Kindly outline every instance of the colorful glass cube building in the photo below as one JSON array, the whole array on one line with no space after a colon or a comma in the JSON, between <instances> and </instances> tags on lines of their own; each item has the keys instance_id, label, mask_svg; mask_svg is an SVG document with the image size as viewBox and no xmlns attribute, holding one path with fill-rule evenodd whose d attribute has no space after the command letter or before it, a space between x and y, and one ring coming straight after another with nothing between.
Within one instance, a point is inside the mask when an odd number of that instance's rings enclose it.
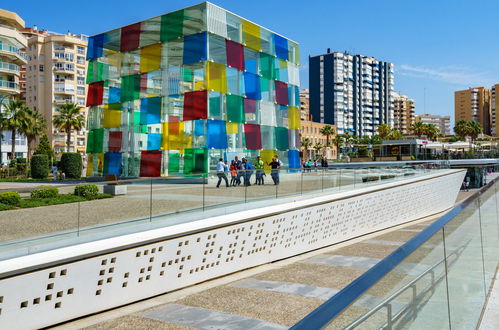
<instances>
[{"instance_id":1,"label":"colorful glass cube building","mask_svg":"<svg viewBox=\"0 0 499 330\"><path fill-rule=\"evenodd\" d=\"M88 72L88 162L87 175L115 174L121 176L135 176L152 177L166 175L204 173L214 169L220 157L230 161L236 156L252 159L259 155L267 162L276 154L288 168L299 168L300 129L299 96L299 57L298 44L208 2L200 4L90 37L87 57L89 61Z\"/></svg>"}]
</instances>

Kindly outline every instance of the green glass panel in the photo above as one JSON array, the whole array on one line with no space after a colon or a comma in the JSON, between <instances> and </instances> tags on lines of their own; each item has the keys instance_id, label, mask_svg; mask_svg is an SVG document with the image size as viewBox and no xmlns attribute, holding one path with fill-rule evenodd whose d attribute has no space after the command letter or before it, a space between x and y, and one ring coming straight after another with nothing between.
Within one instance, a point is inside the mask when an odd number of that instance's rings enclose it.
<instances>
[{"instance_id":1,"label":"green glass panel","mask_svg":"<svg viewBox=\"0 0 499 330\"><path fill-rule=\"evenodd\" d=\"M288 133L288 129L283 127L275 127L276 141L276 146L278 150L286 150L289 148Z\"/></svg>"},{"instance_id":2,"label":"green glass panel","mask_svg":"<svg viewBox=\"0 0 499 330\"><path fill-rule=\"evenodd\" d=\"M108 80L109 74L109 65L105 63L99 63L101 62L97 63L97 81L101 81Z\"/></svg>"},{"instance_id":3,"label":"green glass panel","mask_svg":"<svg viewBox=\"0 0 499 330\"><path fill-rule=\"evenodd\" d=\"M96 153L102 153L103 151L104 133L104 129L102 128L97 129L93 130L93 152Z\"/></svg>"},{"instance_id":4,"label":"green glass panel","mask_svg":"<svg viewBox=\"0 0 499 330\"><path fill-rule=\"evenodd\" d=\"M123 102L135 100L139 98L140 96L140 77L139 73L134 75L124 76L121 79L121 101Z\"/></svg>"},{"instance_id":5,"label":"green glass panel","mask_svg":"<svg viewBox=\"0 0 499 330\"><path fill-rule=\"evenodd\" d=\"M274 56L264 53L260 53L260 73L264 78L271 79L275 79L275 60Z\"/></svg>"},{"instance_id":6,"label":"green glass panel","mask_svg":"<svg viewBox=\"0 0 499 330\"><path fill-rule=\"evenodd\" d=\"M168 157L168 172L171 173L179 173L180 171L180 154L178 153L170 153Z\"/></svg>"},{"instance_id":7,"label":"green glass panel","mask_svg":"<svg viewBox=\"0 0 499 330\"><path fill-rule=\"evenodd\" d=\"M233 122L244 123L243 100L243 98L239 96L235 95L226 95L227 109L227 120Z\"/></svg>"},{"instance_id":8,"label":"green glass panel","mask_svg":"<svg viewBox=\"0 0 499 330\"><path fill-rule=\"evenodd\" d=\"M88 62L87 75L86 83L88 84L94 82L94 62L93 60Z\"/></svg>"},{"instance_id":9,"label":"green glass panel","mask_svg":"<svg viewBox=\"0 0 499 330\"><path fill-rule=\"evenodd\" d=\"M87 141L86 153L94 153L94 132L95 131L91 130L87 132L89 133L88 134Z\"/></svg>"},{"instance_id":10,"label":"green glass panel","mask_svg":"<svg viewBox=\"0 0 499 330\"><path fill-rule=\"evenodd\" d=\"M193 82L193 70L186 68L182 68L183 81L186 82Z\"/></svg>"},{"instance_id":11,"label":"green glass panel","mask_svg":"<svg viewBox=\"0 0 499 330\"><path fill-rule=\"evenodd\" d=\"M209 97L209 116L210 118L219 117L221 116L221 94L217 92L210 92Z\"/></svg>"},{"instance_id":12,"label":"green glass panel","mask_svg":"<svg viewBox=\"0 0 499 330\"><path fill-rule=\"evenodd\" d=\"M185 148L184 163L184 174L204 173L208 173L208 150L203 148Z\"/></svg>"},{"instance_id":13,"label":"green glass panel","mask_svg":"<svg viewBox=\"0 0 499 330\"><path fill-rule=\"evenodd\" d=\"M176 12L169 13L161 17L161 28L160 32L161 34L160 39L163 43L183 36L184 9Z\"/></svg>"}]
</instances>

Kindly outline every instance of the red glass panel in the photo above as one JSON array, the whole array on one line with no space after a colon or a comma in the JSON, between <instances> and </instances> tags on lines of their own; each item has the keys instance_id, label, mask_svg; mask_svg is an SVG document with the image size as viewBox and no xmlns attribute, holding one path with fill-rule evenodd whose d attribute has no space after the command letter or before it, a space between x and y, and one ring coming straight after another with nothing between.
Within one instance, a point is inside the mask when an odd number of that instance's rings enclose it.
<instances>
[{"instance_id":1,"label":"red glass panel","mask_svg":"<svg viewBox=\"0 0 499 330\"><path fill-rule=\"evenodd\" d=\"M86 106L94 106L101 105L103 102L103 89L104 87L103 82L97 82L89 84L88 90L88 94Z\"/></svg>"},{"instance_id":2,"label":"red glass panel","mask_svg":"<svg viewBox=\"0 0 499 330\"><path fill-rule=\"evenodd\" d=\"M258 150L262 149L261 136L260 125L254 124L244 124L244 129L246 145L246 149Z\"/></svg>"},{"instance_id":3,"label":"red glass panel","mask_svg":"<svg viewBox=\"0 0 499 330\"><path fill-rule=\"evenodd\" d=\"M109 152L117 152L121 151L122 141L122 132L120 131L111 131L113 132L109 132Z\"/></svg>"},{"instance_id":4,"label":"red glass panel","mask_svg":"<svg viewBox=\"0 0 499 330\"><path fill-rule=\"evenodd\" d=\"M207 91L195 91L193 92L188 92L184 94L184 105L183 120L186 121L203 119L207 119Z\"/></svg>"},{"instance_id":5,"label":"red glass panel","mask_svg":"<svg viewBox=\"0 0 499 330\"><path fill-rule=\"evenodd\" d=\"M141 29L141 22L126 26L121 29L121 35L120 50L121 52L135 50L139 48L140 35Z\"/></svg>"},{"instance_id":6,"label":"red glass panel","mask_svg":"<svg viewBox=\"0 0 499 330\"><path fill-rule=\"evenodd\" d=\"M243 45L230 40L226 40L227 66L239 69L239 70L243 71L245 70L244 57L244 49Z\"/></svg>"},{"instance_id":7,"label":"red glass panel","mask_svg":"<svg viewBox=\"0 0 499 330\"><path fill-rule=\"evenodd\" d=\"M142 151L141 155L140 172L140 177L159 177L161 173L161 169L162 151Z\"/></svg>"},{"instance_id":8,"label":"red glass panel","mask_svg":"<svg viewBox=\"0 0 499 330\"><path fill-rule=\"evenodd\" d=\"M247 113L256 113L256 103L257 101L252 99L246 98L244 100L244 112Z\"/></svg>"},{"instance_id":9,"label":"red glass panel","mask_svg":"<svg viewBox=\"0 0 499 330\"><path fill-rule=\"evenodd\" d=\"M276 102L281 105L287 105L289 104L288 95L288 91L287 84L279 81L275 81L276 95Z\"/></svg>"}]
</instances>

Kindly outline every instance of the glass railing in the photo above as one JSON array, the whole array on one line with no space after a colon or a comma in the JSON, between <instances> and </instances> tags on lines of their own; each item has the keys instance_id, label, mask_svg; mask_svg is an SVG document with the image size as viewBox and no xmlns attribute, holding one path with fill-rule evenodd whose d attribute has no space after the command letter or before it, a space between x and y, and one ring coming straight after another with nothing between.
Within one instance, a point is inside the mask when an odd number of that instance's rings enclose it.
<instances>
[{"instance_id":1,"label":"glass railing","mask_svg":"<svg viewBox=\"0 0 499 330\"><path fill-rule=\"evenodd\" d=\"M26 60L27 59L27 55L19 49L11 46L0 44L0 51L4 51L14 53L18 55L22 58Z\"/></svg>"},{"instance_id":2,"label":"glass railing","mask_svg":"<svg viewBox=\"0 0 499 330\"><path fill-rule=\"evenodd\" d=\"M87 182L75 185L61 184L55 182L41 182L40 185L51 185L58 188L60 194L74 194L76 187L85 184L96 184L100 193L111 193L114 197L63 204L0 211L0 259L37 252L59 246L70 245L81 242L179 224L234 212L274 205L286 202L338 193L351 190L410 179L446 170L448 166L446 162L400 162L383 164L365 163L361 166L357 164L340 164L326 168L237 171L220 174L214 172L208 173L151 178L145 178L104 182ZM22 196L29 197L27 192Z\"/></svg>"},{"instance_id":3,"label":"glass railing","mask_svg":"<svg viewBox=\"0 0 499 330\"><path fill-rule=\"evenodd\" d=\"M7 70L19 72L19 66L11 63L3 62L0 61L0 69L5 69Z\"/></svg>"},{"instance_id":4,"label":"glass railing","mask_svg":"<svg viewBox=\"0 0 499 330\"><path fill-rule=\"evenodd\" d=\"M464 201L370 269L294 326L294 329L324 328L329 329L473 329L478 328L489 290L497 269L499 258L499 232L498 183L492 182L485 189Z\"/></svg>"},{"instance_id":5,"label":"glass railing","mask_svg":"<svg viewBox=\"0 0 499 330\"><path fill-rule=\"evenodd\" d=\"M0 87L12 89L19 89L19 84L17 83L8 81L0 80Z\"/></svg>"}]
</instances>

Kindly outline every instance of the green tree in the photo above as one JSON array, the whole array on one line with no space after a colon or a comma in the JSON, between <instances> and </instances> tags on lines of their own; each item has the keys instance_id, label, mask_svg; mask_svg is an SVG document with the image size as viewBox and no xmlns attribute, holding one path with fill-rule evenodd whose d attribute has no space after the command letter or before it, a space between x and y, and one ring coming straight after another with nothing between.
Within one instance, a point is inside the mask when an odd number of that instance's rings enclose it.
<instances>
[{"instance_id":1,"label":"green tree","mask_svg":"<svg viewBox=\"0 0 499 330\"><path fill-rule=\"evenodd\" d=\"M308 138L303 138L301 141L301 146L303 149L306 156L305 158L308 159L309 157L309 149L312 145L312 141Z\"/></svg>"},{"instance_id":2,"label":"green tree","mask_svg":"<svg viewBox=\"0 0 499 330\"><path fill-rule=\"evenodd\" d=\"M414 135L416 135L417 138L421 138L423 134L424 136L425 134L426 124L420 121L416 121L411 127L411 129Z\"/></svg>"},{"instance_id":3,"label":"green tree","mask_svg":"<svg viewBox=\"0 0 499 330\"><path fill-rule=\"evenodd\" d=\"M12 154L11 159L16 159L16 146L15 142L18 132L21 132L28 127L27 114L28 107L22 101L18 100L10 100L4 107L4 112L2 116L0 125L3 129L11 131L11 143L12 147L11 152Z\"/></svg>"},{"instance_id":4,"label":"green tree","mask_svg":"<svg viewBox=\"0 0 499 330\"><path fill-rule=\"evenodd\" d=\"M23 132L27 139L28 154L27 155L28 161L30 160L31 152L31 147L35 139L39 136L43 134L47 127L46 121L43 117L38 111L28 108L26 113L27 117L27 127L23 127Z\"/></svg>"},{"instance_id":5,"label":"green tree","mask_svg":"<svg viewBox=\"0 0 499 330\"><path fill-rule=\"evenodd\" d=\"M35 149L34 154L42 154L47 155L49 163L50 165L55 157L55 155L54 151L52 148L46 134L43 134L41 138L39 142L39 143Z\"/></svg>"},{"instance_id":6,"label":"green tree","mask_svg":"<svg viewBox=\"0 0 499 330\"><path fill-rule=\"evenodd\" d=\"M426 124L425 127L425 133L429 140L434 141L438 138L440 134L440 130L433 124Z\"/></svg>"},{"instance_id":7,"label":"green tree","mask_svg":"<svg viewBox=\"0 0 499 330\"><path fill-rule=\"evenodd\" d=\"M344 138L343 135L335 135L332 141L335 146L336 146L337 154L337 159L339 158L341 147L342 146L344 142Z\"/></svg>"},{"instance_id":8,"label":"green tree","mask_svg":"<svg viewBox=\"0 0 499 330\"><path fill-rule=\"evenodd\" d=\"M389 140L399 140L403 139L403 135L401 131L397 129L390 129L386 137Z\"/></svg>"},{"instance_id":9,"label":"green tree","mask_svg":"<svg viewBox=\"0 0 499 330\"><path fill-rule=\"evenodd\" d=\"M318 142L316 143L315 143L313 147L315 151L315 158L317 158L317 156L320 152L325 146L322 144Z\"/></svg>"},{"instance_id":10,"label":"green tree","mask_svg":"<svg viewBox=\"0 0 499 330\"><path fill-rule=\"evenodd\" d=\"M469 134L469 129L468 122L464 120L459 120L454 128L454 133L462 139L464 140Z\"/></svg>"},{"instance_id":11,"label":"green tree","mask_svg":"<svg viewBox=\"0 0 499 330\"><path fill-rule=\"evenodd\" d=\"M326 137L326 147L329 147L330 145L330 137L334 135L336 133L334 128L333 127L329 125L326 125L320 129L319 132Z\"/></svg>"},{"instance_id":12,"label":"green tree","mask_svg":"<svg viewBox=\"0 0 499 330\"><path fill-rule=\"evenodd\" d=\"M66 144L67 150L69 153L71 142L71 130L81 130L85 125L85 118L81 111L81 107L73 103L68 103L61 105L58 109L59 114L55 115L53 118L53 123L55 127L65 130L67 137Z\"/></svg>"},{"instance_id":13,"label":"green tree","mask_svg":"<svg viewBox=\"0 0 499 330\"><path fill-rule=\"evenodd\" d=\"M388 137L390 133L391 129L389 125L387 124L381 124L376 127L376 130L378 134L382 140L386 140Z\"/></svg>"},{"instance_id":14,"label":"green tree","mask_svg":"<svg viewBox=\"0 0 499 330\"><path fill-rule=\"evenodd\" d=\"M468 136L470 136L472 144L473 143L474 143L478 136L482 133L482 129L481 125L477 122L472 120L467 122L468 132Z\"/></svg>"}]
</instances>

